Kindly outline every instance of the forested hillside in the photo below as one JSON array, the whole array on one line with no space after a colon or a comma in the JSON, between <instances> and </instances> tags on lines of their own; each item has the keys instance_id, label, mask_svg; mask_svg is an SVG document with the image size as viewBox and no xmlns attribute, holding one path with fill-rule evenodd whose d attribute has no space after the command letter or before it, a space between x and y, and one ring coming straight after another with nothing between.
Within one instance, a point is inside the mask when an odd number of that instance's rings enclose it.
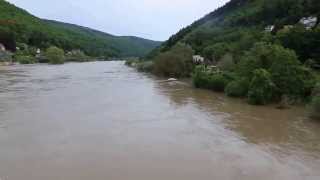
<instances>
[{"instance_id":1,"label":"forested hillside","mask_svg":"<svg viewBox=\"0 0 320 180\"><path fill-rule=\"evenodd\" d=\"M30 14L26 11L15 6L3 0L0 0L0 39L7 39L7 41L13 40L18 43L24 43L39 48L44 49L53 45L61 48L67 51L74 49L81 49L87 54L91 56L117 57L130 56L143 56L161 43L136 37L127 37L115 36L88 28L70 24L40 19Z\"/></svg>"},{"instance_id":2,"label":"forested hillside","mask_svg":"<svg viewBox=\"0 0 320 180\"><path fill-rule=\"evenodd\" d=\"M195 22L191 25L181 30L167 41L159 48L152 52L148 57L152 57L159 52L164 52L168 50L179 42L185 43L192 46L196 53L208 57L212 54L208 52L212 46L223 42L236 57L240 57L244 52L252 47L254 43L260 41L268 39L270 41L278 43L288 48L295 50L302 62L311 59L320 63L320 50L318 45L320 40L319 28L316 26L311 30L307 30L299 25L299 20L304 17L314 16L318 18L318 24L320 15L320 4L318 0L232 0L224 6L214 11L203 18ZM268 25L275 25L270 35L263 31Z\"/></svg>"},{"instance_id":3,"label":"forested hillside","mask_svg":"<svg viewBox=\"0 0 320 180\"><path fill-rule=\"evenodd\" d=\"M154 50L146 57L147 61L138 63L127 62L128 65L133 64L143 71L150 71L161 76L178 77L188 77L192 76L195 87L225 92L228 96L246 97L249 103L258 105L272 103L280 103L279 108L284 108L289 104L305 102L311 103L313 116L320 117L320 83L319 79L320 57L320 29L319 25L320 11L320 4L318 0L233 0L185 28L181 30L158 48Z\"/></svg>"}]
</instances>

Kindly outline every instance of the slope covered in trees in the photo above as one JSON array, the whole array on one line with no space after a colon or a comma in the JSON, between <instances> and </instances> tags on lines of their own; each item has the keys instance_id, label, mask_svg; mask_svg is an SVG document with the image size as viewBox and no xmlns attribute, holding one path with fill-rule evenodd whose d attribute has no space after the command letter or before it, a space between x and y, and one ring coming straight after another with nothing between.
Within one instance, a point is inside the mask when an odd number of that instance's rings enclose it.
<instances>
[{"instance_id":1,"label":"slope covered in trees","mask_svg":"<svg viewBox=\"0 0 320 180\"><path fill-rule=\"evenodd\" d=\"M143 39L144 38L121 36L115 36L102 32L88 28L70 24L55 21L43 20L36 17L30 14L26 11L15 6L3 0L0 0L0 40L2 39L7 42L13 42L23 43L43 49L53 46L59 47L67 51L74 49L81 49L87 54L91 56L117 57L130 56L143 56L160 44L160 42Z\"/></svg>"},{"instance_id":2,"label":"slope covered in trees","mask_svg":"<svg viewBox=\"0 0 320 180\"><path fill-rule=\"evenodd\" d=\"M226 43L230 46L230 50L234 55L238 57L246 51L251 48L254 43L262 40L262 38L270 38L269 40L280 44L288 48L295 50L302 62L311 59L320 63L320 49L318 48L319 38L319 28L315 28L311 30L305 30L298 25L299 20L304 17L314 16L318 17L319 23L320 11L320 4L318 0L232 0L222 7L221 7L185 28L174 35L159 48L150 53L148 57L152 57L161 52L167 51L179 42L185 43L192 46L196 53L204 56L209 54L204 50L218 43ZM266 26L274 24L275 27L272 33L273 36L266 37L266 33L263 33ZM287 32L283 31L288 27L290 27ZM296 27L291 28L292 24Z\"/></svg>"},{"instance_id":3,"label":"slope covered in trees","mask_svg":"<svg viewBox=\"0 0 320 180\"><path fill-rule=\"evenodd\" d=\"M249 103L255 104L280 103L279 107L283 108L292 103L312 102L313 112L319 109L319 94L315 93L320 79L318 71L320 67L320 27L319 23L320 15L320 3L316 0L231 0L225 5L180 31L149 54L146 59L153 60L147 63L148 69L159 75L174 77L192 76L195 87L210 89L216 91L224 91L228 96L246 97ZM135 63L139 67L144 67L142 63ZM192 54L197 55L192 59ZM189 66L193 63L193 68Z\"/></svg>"}]
</instances>

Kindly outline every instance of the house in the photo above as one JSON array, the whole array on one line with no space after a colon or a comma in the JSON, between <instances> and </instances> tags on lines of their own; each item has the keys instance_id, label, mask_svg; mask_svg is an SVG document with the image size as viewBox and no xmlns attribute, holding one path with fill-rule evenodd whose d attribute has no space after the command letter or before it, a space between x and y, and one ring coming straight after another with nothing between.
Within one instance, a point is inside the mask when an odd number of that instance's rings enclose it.
<instances>
[{"instance_id":1,"label":"house","mask_svg":"<svg viewBox=\"0 0 320 180\"><path fill-rule=\"evenodd\" d=\"M193 62L196 64L203 64L205 61L204 57L203 57L199 55L194 55L193 58Z\"/></svg>"},{"instance_id":2,"label":"house","mask_svg":"<svg viewBox=\"0 0 320 180\"><path fill-rule=\"evenodd\" d=\"M265 32L272 32L274 30L275 26L274 25L270 25L265 28Z\"/></svg>"},{"instance_id":3,"label":"house","mask_svg":"<svg viewBox=\"0 0 320 180\"><path fill-rule=\"evenodd\" d=\"M317 17L312 16L308 17L304 17L298 22L305 26L306 29L308 30L313 28L317 25L318 19Z\"/></svg>"},{"instance_id":4,"label":"house","mask_svg":"<svg viewBox=\"0 0 320 180\"><path fill-rule=\"evenodd\" d=\"M4 45L0 43L0 51L6 51L6 49Z\"/></svg>"}]
</instances>

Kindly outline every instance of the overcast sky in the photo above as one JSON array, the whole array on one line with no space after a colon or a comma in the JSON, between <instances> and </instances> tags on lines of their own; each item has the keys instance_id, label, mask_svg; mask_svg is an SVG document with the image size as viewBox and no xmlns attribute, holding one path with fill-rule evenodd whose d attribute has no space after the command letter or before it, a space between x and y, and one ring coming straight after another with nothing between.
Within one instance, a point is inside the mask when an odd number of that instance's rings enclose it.
<instances>
[{"instance_id":1,"label":"overcast sky","mask_svg":"<svg viewBox=\"0 0 320 180\"><path fill-rule=\"evenodd\" d=\"M165 40L182 28L188 25L226 3L229 0L6 0L16 5L27 10L34 15L43 18L76 24L92 28L116 35L131 35L156 40Z\"/></svg>"}]
</instances>

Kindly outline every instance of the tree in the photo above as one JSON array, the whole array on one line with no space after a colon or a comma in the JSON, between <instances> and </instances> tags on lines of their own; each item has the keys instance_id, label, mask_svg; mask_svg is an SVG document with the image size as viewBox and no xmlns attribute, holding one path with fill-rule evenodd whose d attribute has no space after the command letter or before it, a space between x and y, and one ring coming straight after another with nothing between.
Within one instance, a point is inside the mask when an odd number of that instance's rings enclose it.
<instances>
[{"instance_id":1,"label":"tree","mask_svg":"<svg viewBox=\"0 0 320 180\"><path fill-rule=\"evenodd\" d=\"M274 60L270 68L270 72L272 75L272 80L275 84L277 88L278 96L280 97L286 95L292 98L297 98L304 97L306 91L311 91L312 87L307 87L310 86L310 81L312 81L311 84L315 82L315 78L310 71L310 70L302 67L294 51L284 48L280 46L275 46L273 56L272 56Z\"/></svg>"},{"instance_id":2,"label":"tree","mask_svg":"<svg viewBox=\"0 0 320 180\"><path fill-rule=\"evenodd\" d=\"M162 76L181 77L187 77L191 75L193 68L192 55L193 57L194 52L191 47L188 46L180 43L175 46L169 51L162 53L155 57L154 62L153 69L154 73Z\"/></svg>"},{"instance_id":3,"label":"tree","mask_svg":"<svg viewBox=\"0 0 320 180\"><path fill-rule=\"evenodd\" d=\"M206 58L212 60L218 61L226 54L230 51L230 45L226 43L219 43L212 45L205 48L204 47L203 53Z\"/></svg>"},{"instance_id":4,"label":"tree","mask_svg":"<svg viewBox=\"0 0 320 180\"><path fill-rule=\"evenodd\" d=\"M250 104L259 105L264 105L272 101L274 94L274 90L275 86L271 79L271 75L267 70L263 69L258 69L254 71L254 76L250 84L248 95L248 100Z\"/></svg>"},{"instance_id":5,"label":"tree","mask_svg":"<svg viewBox=\"0 0 320 180\"><path fill-rule=\"evenodd\" d=\"M54 47L51 47L47 49L45 55L46 53L46 56L49 61L49 63L54 64L63 64L64 62L64 52L63 50L53 46Z\"/></svg>"}]
</instances>

